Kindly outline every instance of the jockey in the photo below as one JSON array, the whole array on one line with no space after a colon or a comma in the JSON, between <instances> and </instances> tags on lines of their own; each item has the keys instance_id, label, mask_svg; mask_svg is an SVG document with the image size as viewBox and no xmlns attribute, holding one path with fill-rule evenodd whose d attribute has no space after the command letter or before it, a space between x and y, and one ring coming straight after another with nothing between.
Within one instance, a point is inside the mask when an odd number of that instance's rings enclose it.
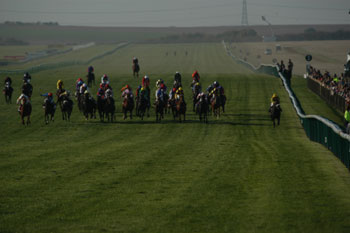
<instances>
[{"instance_id":1,"label":"jockey","mask_svg":"<svg viewBox=\"0 0 350 233\"><path fill-rule=\"evenodd\" d=\"M179 84L181 85L181 78L182 78L180 73L177 71L176 72L174 76L174 81Z\"/></svg>"},{"instance_id":2,"label":"jockey","mask_svg":"<svg viewBox=\"0 0 350 233\"><path fill-rule=\"evenodd\" d=\"M177 90L175 95L175 99L179 99L181 96L184 97L184 93L182 87L179 87L181 88L177 88L179 89Z\"/></svg>"},{"instance_id":3,"label":"jockey","mask_svg":"<svg viewBox=\"0 0 350 233\"><path fill-rule=\"evenodd\" d=\"M10 77L6 77L4 82L5 86L7 82L10 87L12 85L12 81Z\"/></svg>"},{"instance_id":4,"label":"jockey","mask_svg":"<svg viewBox=\"0 0 350 233\"><path fill-rule=\"evenodd\" d=\"M138 64L138 59L135 57L133 57L133 64Z\"/></svg>"},{"instance_id":5,"label":"jockey","mask_svg":"<svg viewBox=\"0 0 350 233\"><path fill-rule=\"evenodd\" d=\"M141 90L142 86L140 85L139 85L136 90L135 93L137 99L140 95Z\"/></svg>"},{"instance_id":6,"label":"jockey","mask_svg":"<svg viewBox=\"0 0 350 233\"><path fill-rule=\"evenodd\" d=\"M105 84L109 84L109 78L105 73L101 78L101 83Z\"/></svg>"},{"instance_id":7,"label":"jockey","mask_svg":"<svg viewBox=\"0 0 350 233\"><path fill-rule=\"evenodd\" d=\"M122 88L122 95L120 95L124 98L127 98L128 96L133 97L132 91L131 87L127 84L126 86Z\"/></svg>"},{"instance_id":8,"label":"jockey","mask_svg":"<svg viewBox=\"0 0 350 233\"><path fill-rule=\"evenodd\" d=\"M88 69L88 73L93 73L94 72L94 68L91 66L89 66Z\"/></svg>"},{"instance_id":9,"label":"jockey","mask_svg":"<svg viewBox=\"0 0 350 233\"><path fill-rule=\"evenodd\" d=\"M109 87L105 92L105 97L108 98L110 97L113 98L113 93L111 89Z\"/></svg>"},{"instance_id":10,"label":"jockey","mask_svg":"<svg viewBox=\"0 0 350 233\"><path fill-rule=\"evenodd\" d=\"M176 91L177 89L176 88L172 88L169 92L169 99L174 99L175 97Z\"/></svg>"},{"instance_id":11,"label":"jockey","mask_svg":"<svg viewBox=\"0 0 350 233\"><path fill-rule=\"evenodd\" d=\"M41 96L45 97L49 100L50 104L51 104L55 107L53 108L56 109L56 103L54 102L53 95L50 91L49 93L41 94Z\"/></svg>"},{"instance_id":12,"label":"jockey","mask_svg":"<svg viewBox=\"0 0 350 233\"><path fill-rule=\"evenodd\" d=\"M144 87L148 87L150 83L149 77L146 75L145 75L142 80L142 86Z\"/></svg>"},{"instance_id":13,"label":"jockey","mask_svg":"<svg viewBox=\"0 0 350 233\"><path fill-rule=\"evenodd\" d=\"M199 74L197 70L196 69L192 75L193 81L195 82L199 82L200 78Z\"/></svg>"},{"instance_id":14,"label":"jockey","mask_svg":"<svg viewBox=\"0 0 350 233\"><path fill-rule=\"evenodd\" d=\"M105 85L104 85L101 83L97 93L97 99L104 99L105 97Z\"/></svg>"},{"instance_id":15,"label":"jockey","mask_svg":"<svg viewBox=\"0 0 350 233\"><path fill-rule=\"evenodd\" d=\"M57 89L62 89L60 90L64 89L64 85L62 80L58 80L57 83Z\"/></svg>"},{"instance_id":16,"label":"jockey","mask_svg":"<svg viewBox=\"0 0 350 233\"><path fill-rule=\"evenodd\" d=\"M76 80L76 93L80 93L80 88L84 83L82 79L81 78L78 78L77 82Z\"/></svg>"},{"instance_id":17,"label":"jockey","mask_svg":"<svg viewBox=\"0 0 350 233\"><path fill-rule=\"evenodd\" d=\"M80 87L79 93L82 94L84 93L85 95L85 91L89 91L88 88L87 84L85 83L83 83Z\"/></svg>"},{"instance_id":18,"label":"jockey","mask_svg":"<svg viewBox=\"0 0 350 233\"><path fill-rule=\"evenodd\" d=\"M156 87L159 88L161 84L165 83L164 82L162 79L158 79L156 83Z\"/></svg>"},{"instance_id":19,"label":"jockey","mask_svg":"<svg viewBox=\"0 0 350 233\"><path fill-rule=\"evenodd\" d=\"M272 107L273 103L278 104L280 103L280 100L277 94L274 93L271 98L271 105Z\"/></svg>"},{"instance_id":20,"label":"jockey","mask_svg":"<svg viewBox=\"0 0 350 233\"><path fill-rule=\"evenodd\" d=\"M31 82L31 77L29 73L27 71L24 75L23 80L28 83Z\"/></svg>"},{"instance_id":21,"label":"jockey","mask_svg":"<svg viewBox=\"0 0 350 233\"><path fill-rule=\"evenodd\" d=\"M156 100L159 100L164 101L164 90L161 85L159 86L158 87L158 88L155 93ZM162 84L163 86L165 85L163 84Z\"/></svg>"},{"instance_id":22,"label":"jockey","mask_svg":"<svg viewBox=\"0 0 350 233\"><path fill-rule=\"evenodd\" d=\"M197 82L194 86L193 84L192 91L194 95L198 95L201 91L201 86L199 82Z\"/></svg>"},{"instance_id":23,"label":"jockey","mask_svg":"<svg viewBox=\"0 0 350 233\"><path fill-rule=\"evenodd\" d=\"M32 94L33 88L31 84L25 80L23 81L24 83L22 86L22 93L29 97L30 98Z\"/></svg>"},{"instance_id":24,"label":"jockey","mask_svg":"<svg viewBox=\"0 0 350 233\"><path fill-rule=\"evenodd\" d=\"M27 95L22 93L18 98L16 102L17 104L18 106L19 104L18 111L19 113L20 111L20 109L24 102L23 103L22 99L26 99L25 103L30 103L30 99Z\"/></svg>"}]
</instances>

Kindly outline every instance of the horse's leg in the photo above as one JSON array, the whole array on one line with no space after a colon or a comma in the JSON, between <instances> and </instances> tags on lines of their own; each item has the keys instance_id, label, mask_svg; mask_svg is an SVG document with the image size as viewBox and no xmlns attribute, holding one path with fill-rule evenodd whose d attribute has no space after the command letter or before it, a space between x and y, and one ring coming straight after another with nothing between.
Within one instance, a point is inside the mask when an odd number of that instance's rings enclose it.
<instances>
[{"instance_id":1,"label":"horse's leg","mask_svg":"<svg viewBox=\"0 0 350 233\"><path fill-rule=\"evenodd\" d=\"M30 121L30 115L28 115L27 118L27 124L28 126L31 122Z\"/></svg>"}]
</instances>

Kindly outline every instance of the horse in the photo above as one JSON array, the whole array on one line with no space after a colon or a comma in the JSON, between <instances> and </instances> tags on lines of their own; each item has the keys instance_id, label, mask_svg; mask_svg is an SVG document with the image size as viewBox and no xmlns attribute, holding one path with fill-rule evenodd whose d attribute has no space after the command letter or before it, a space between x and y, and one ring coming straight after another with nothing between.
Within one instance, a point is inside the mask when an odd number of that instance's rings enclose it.
<instances>
[{"instance_id":1,"label":"horse","mask_svg":"<svg viewBox=\"0 0 350 233\"><path fill-rule=\"evenodd\" d=\"M146 110L148 107L148 103L147 99L141 96L140 97L138 109L138 114L140 115L138 115L141 119L142 120L143 120Z\"/></svg>"},{"instance_id":2,"label":"horse","mask_svg":"<svg viewBox=\"0 0 350 233\"><path fill-rule=\"evenodd\" d=\"M208 107L209 107L208 103L207 96L203 95L201 95L198 102L196 111L199 116L200 121L202 121L202 118L205 123L208 123Z\"/></svg>"},{"instance_id":3,"label":"horse","mask_svg":"<svg viewBox=\"0 0 350 233\"><path fill-rule=\"evenodd\" d=\"M156 122L160 122L163 117L164 119L164 101L159 98L157 98L155 102L155 106L156 118Z\"/></svg>"},{"instance_id":4,"label":"horse","mask_svg":"<svg viewBox=\"0 0 350 233\"><path fill-rule=\"evenodd\" d=\"M70 121L70 117L72 112L73 106L73 101L67 97L64 97L62 100L60 107L61 107L63 121L64 120Z\"/></svg>"},{"instance_id":5,"label":"horse","mask_svg":"<svg viewBox=\"0 0 350 233\"><path fill-rule=\"evenodd\" d=\"M104 122L105 110L106 99L105 99L100 96L97 99L97 107L101 123L102 122Z\"/></svg>"},{"instance_id":6,"label":"horse","mask_svg":"<svg viewBox=\"0 0 350 233\"><path fill-rule=\"evenodd\" d=\"M3 91L5 98L6 103L9 104L11 103L12 94L13 92L13 88L11 87L9 82L6 82Z\"/></svg>"},{"instance_id":7,"label":"horse","mask_svg":"<svg viewBox=\"0 0 350 233\"><path fill-rule=\"evenodd\" d=\"M176 115L176 103L174 98L168 100L167 108L172 110L172 114L175 121ZM170 113L170 110L169 111Z\"/></svg>"},{"instance_id":8,"label":"horse","mask_svg":"<svg viewBox=\"0 0 350 233\"><path fill-rule=\"evenodd\" d=\"M92 87L92 82L95 86L96 85L95 82L95 76L93 72L88 72L88 73L87 77L86 75L88 83L88 87Z\"/></svg>"},{"instance_id":9,"label":"horse","mask_svg":"<svg viewBox=\"0 0 350 233\"><path fill-rule=\"evenodd\" d=\"M220 113L221 101L221 97L219 95L213 94L212 98L211 99L211 103L212 111L213 115L217 117L218 118L220 117Z\"/></svg>"},{"instance_id":10,"label":"horse","mask_svg":"<svg viewBox=\"0 0 350 233\"><path fill-rule=\"evenodd\" d=\"M81 112L83 111L84 95L79 92L76 92L75 95L77 100L79 111Z\"/></svg>"},{"instance_id":11,"label":"horse","mask_svg":"<svg viewBox=\"0 0 350 233\"><path fill-rule=\"evenodd\" d=\"M113 122L114 120L115 106L115 102L112 96L111 95L107 95L104 106L104 112L108 122Z\"/></svg>"},{"instance_id":12,"label":"horse","mask_svg":"<svg viewBox=\"0 0 350 233\"><path fill-rule=\"evenodd\" d=\"M134 79L136 77L140 77L139 76L140 67L138 63L134 63L132 67Z\"/></svg>"},{"instance_id":13,"label":"horse","mask_svg":"<svg viewBox=\"0 0 350 233\"><path fill-rule=\"evenodd\" d=\"M27 117L27 121L26 124L29 125L30 123L30 116L32 111L32 107L31 104L27 98L23 97L19 100L20 102L19 113L21 117L22 122L23 126L25 123L24 118Z\"/></svg>"},{"instance_id":14,"label":"horse","mask_svg":"<svg viewBox=\"0 0 350 233\"><path fill-rule=\"evenodd\" d=\"M127 117L127 113L129 110L130 114L130 119L132 119L132 113L134 106L134 101L133 97L131 93L127 93L129 94L126 94L123 100L122 106L124 117L124 121Z\"/></svg>"},{"instance_id":15,"label":"horse","mask_svg":"<svg viewBox=\"0 0 350 233\"><path fill-rule=\"evenodd\" d=\"M94 99L88 94L90 93L87 93L82 96L83 102L82 106L84 117L85 115L86 120L88 120L90 113L90 118L96 118L96 103Z\"/></svg>"},{"instance_id":16,"label":"horse","mask_svg":"<svg viewBox=\"0 0 350 233\"><path fill-rule=\"evenodd\" d=\"M54 121L55 108L55 104L51 102L48 98L45 98L43 105L44 111L44 115L45 123L48 124L50 120L53 121Z\"/></svg>"},{"instance_id":17,"label":"horse","mask_svg":"<svg viewBox=\"0 0 350 233\"><path fill-rule=\"evenodd\" d=\"M277 125L280 125L280 118L282 110L282 108L281 108L279 103L274 102L270 107L269 110L271 118L272 122L273 120L273 125L275 129L275 121L277 118Z\"/></svg>"},{"instance_id":18,"label":"horse","mask_svg":"<svg viewBox=\"0 0 350 233\"><path fill-rule=\"evenodd\" d=\"M181 117L182 114L183 116L183 121L185 121L186 111L186 105L184 101L183 96L180 96L180 98L176 100L176 115L179 117L179 121L182 122Z\"/></svg>"}]
</instances>

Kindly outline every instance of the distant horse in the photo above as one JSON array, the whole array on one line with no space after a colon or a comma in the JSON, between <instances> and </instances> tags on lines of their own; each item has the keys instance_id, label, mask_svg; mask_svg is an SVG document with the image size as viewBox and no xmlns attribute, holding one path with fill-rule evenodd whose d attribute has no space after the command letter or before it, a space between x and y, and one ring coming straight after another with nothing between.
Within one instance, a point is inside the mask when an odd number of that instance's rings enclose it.
<instances>
[{"instance_id":1,"label":"distant horse","mask_svg":"<svg viewBox=\"0 0 350 233\"><path fill-rule=\"evenodd\" d=\"M87 84L88 82L88 87L92 87L92 84L96 85L95 82L95 76L93 72L88 72L88 75L86 76L88 81Z\"/></svg>"},{"instance_id":2,"label":"distant horse","mask_svg":"<svg viewBox=\"0 0 350 233\"><path fill-rule=\"evenodd\" d=\"M161 119L164 118L164 101L159 99L158 97L155 102L155 108L156 118L156 122L161 122Z\"/></svg>"},{"instance_id":3,"label":"distant horse","mask_svg":"<svg viewBox=\"0 0 350 233\"><path fill-rule=\"evenodd\" d=\"M172 110L172 114L175 121L176 115L176 103L174 98L168 100L167 108ZM170 113L170 110L169 111Z\"/></svg>"},{"instance_id":4,"label":"distant horse","mask_svg":"<svg viewBox=\"0 0 350 233\"><path fill-rule=\"evenodd\" d=\"M139 115L137 116L141 117L141 120L143 120L148 104L148 103L147 99L146 99L141 96L140 97L138 109L138 113Z\"/></svg>"},{"instance_id":5,"label":"distant horse","mask_svg":"<svg viewBox=\"0 0 350 233\"><path fill-rule=\"evenodd\" d=\"M87 94L82 95L83 103L82 102L82 107L83 113L86 119L87 121L88 119L90 114L90 118L96 118L96 103L94 99L87 93Z\"/></svg>"},{"instance_id":6,"label":"distant horse","mask_svg":"<svg viewBox=\"0 0 350 233\"><path fill-rule=\"evenodd\" d=\"M270 106L269 110L271 118L271 120L273 121L273 125L275 129L275 121L277 118L277 125L280 125L280 118L282 110L282 109L278 103L275 102Z\"/></svg>"},{"instance_id":7,"label":"distant horse","mask_svg":"<svg viewBox=\"0 0 350 233\"><path fill-rule=\"evenodd\" d=\"M12 93L13 93L13 89L8 81L7 83L6 81L3 91L5 98L6 103L9 104L11 103Z\"/></svg>"},{"instance_id":8,"label":"distant horse","mask_svg":"<svg viewBox=\"0 0 350 233\"><path fill-rule=\"evenodd\" d=\"M140 77L139 76L140 67L138 63L134 63L132 67L134 79L136 77Z\"/></svg>"},{"instance_id":9,"label":"distant horse","mask_svg":"<svg viewBox=\"0 0 350 233\"><path fill-rule=\"evenodd\" d=\"M107 121L109 122L113 122L114 120L115 106L115 102L112 96L108 96L108 94L105 101L104 110L105 116L107 117Z\"/></svg>"},{"instance_id":10,"label":"distant horse","mask_svg":"<svg viewBox=\"0 0 350 233\"><path fill-rule=\"evenodd\" d=\"M176 101L176 114L179 118L179 121L182 122L181 114L182 116L183 114L183 121L185 121L186 111L186 105L184 101L183 96L179 96L181 97L177 100Z\"/></svg>"},{"instance_id":11,"label":"distant horse","mask_svg":"<svg viewBox=\"0 0 350 233\"><path fill-rule=\"evenodd\" d=\"M50 120L53 121L54 121L55 108L55 104L51 102L48 98L45 98L44 103L43 102L44 113L45 123L48 124Z\"/></svg>"},{"instance_id":12,"label":"distant horse","mask_svg":"<svg viewBox=\"0 0 350 233\"><path fill-rule=\"evenodd\" d=\"M134 101L133 96L129 93L127 94L126 95L123 100L122 106L124 117L124 121L127 117L127 112L130 112L130 119L132 119L132 112L134 108Z\"/></svg>"},{"instance_id":13,"label":"distant horse","mask_svg":"<svg viewBox=\"0 0 350 233\"><path fill-rule=\"evenodd\" d=\"M78 108L81 113L83 111L84 95L78 92L76 94L77 104L78 102Z\"/></svg>"},{"instance_id":14,"label":"distant horse","mask_svg":"<svg viewBox=\"0 0 350 233\"><path fill-rule=\"evenodd\" d=\"M205 95L202 95L199 100L197 106L197 113L199 116L200 121L202 121L202 118L205 123L209 122L208 121L208 108L209 106L207 98Z\"/></svg>"},{"instance_id":15,"label":"distant horse","mask_svg":"<svg viewBox=\"0 0 350 233\"><path fill-rule=\"evenodd\" d=\"M212 111L213 115L217 117L218 118L220 117L220 113L221 101L221 96L214 94L213 95L211 99L211 103Z\"/></svg>"},{"instance_id":16,"label":"distant horse","mask_svg":"<svg viewBox=\"0 0 350 233\"><path fill-rule=\"evenodd\" d=\"M20 102L19 113L21 117L22 122L23 126L25 123L24 118L27 117L27 121L26 124L29 125L30 123L30 117L32 109L32 107L28 99L24 97L23 97L19 100Z\"/></svg>"},{"instance_id":17,"label":"distant horse","mask_svg":"<svg viewBox=\"0 0 350 233\"><path fill-rule=\"evenodd\" d=\"M63 96L62 101L60 107L61 107L62 115L63 120L70 121L70 117L72 112L73 106L73 101L67 97L65 96Z\"/></svg>"},{"instance_id":18,"label":"distant horse","mask_svg":"<svg viewBox=\"0 0 350 233\"><path fill-rule=\"evenodd\" d=\"M105 111L105 107L106 101L104 98L100 97L98 97L97 100L97 107L101 123L102 122L104 122Z\"/></svg>"}]
</instances>

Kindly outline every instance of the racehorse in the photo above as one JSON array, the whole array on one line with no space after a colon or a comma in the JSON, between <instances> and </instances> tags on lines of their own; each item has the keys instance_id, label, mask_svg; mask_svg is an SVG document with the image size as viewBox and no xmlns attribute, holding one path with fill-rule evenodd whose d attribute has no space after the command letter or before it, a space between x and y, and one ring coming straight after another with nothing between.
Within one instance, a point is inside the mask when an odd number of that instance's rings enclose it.
<instances>
[{"instance_id":1,"label":"racehorse","mask_svg":"<svg viewBox=\"0 0 350 233\"><path fill-rule=\"evenodd\" d=\"M138 63L134 63L132 67L134 79L136 77L140 77L139 76L140 67Z\"/></svg>"},{"instance_id":2,"label":"racehorse","mask_svg":"<svg viewBox=\"0 0 350 233\"><path fill-rule=\"evenodd\" d=\"M7 82L6 81L5 86L3 90L3 92L5 96L5 100L8 105L9 103L10 105L12 96L13 90L13 88L11 87L9 82Z\"/></svg>"},{"instance_id":3,"label":"racehorse","mask_svg":"<svg viewBox=\"0 0 350 233\"><path fill-rule=\"evenodd\" d=\"M207 98L205 95L201 95L197 105L197 113L199 116L200 121L202 121L202 118L205 123L209 122L208 121L208 110L209 106Z\"/></svg>"},{"instance_id":4,"label":"racehorse","mask_svg":"<svg viewBox=\"0 0 350 233\"><path fill-rule=\"evenodd\" d=\"M218 118L220 117L220 113L221 101L221 97L218 95L217 95L214 93L211 99L211 103L212 111L213 115L217 117Z\"/></svg>"},{"instance_id":5,"label":"racehorse","mask_svg":"<svg viewBox=\"0 0 350 233\"><path fill-rule=\"evenodd\" d=\"M47 125L51 119L52 122L53 121L54 121L55 108L55 104L51 102L48 98L45 98L43 105L44 110L45 122Z\"/></svg>"},{"instance_id":6,"label":"racehorse","mask_svg":"<svg viewBox=\"0 0 350 233\"><path fill-rule=\"evenodd\" d=\"M186 107L185 103L183 99L183 96L179 96L181 97L177 100L176 101L176 115L179 117L179 121L182 122L181 117L182 114L183 116L183 121L185 121L186 111Z\"/></svg>"},{"instance_id":7,"label":"racehorse","mask_svg":"<svg viewBox=\"0 0 350 233\"><path fill-rule=\"evenodd\" d=\"M100 118L100 121L103 122L104 122L105 111L105 107L106 101L104 98L100 97L98 97L97 100L97 107Z\"/></svg>"},{"instance_id":8,"label":"racehorse","mask_svg":"<svg viewBox=\"0 0 350 233\"><path fill-rule=\"evenodd\" d=\"M275 129L275 121L277 118L277 125L280 125L280 118L282 110L282 109L278 103L275 102L270 106L269 110L271 118L271 120L273 121L273 125Z\"/></svg>"},{"instance_id":9,"label":"racehorse","mask_svg":"<svg viewBox=\"0 0 350 233\"><path fill-rule=\"evenodd\" d=\"M107 121L109 122L113 122L114 120L115 106L115 102L112 96L108 95L107 96L105 101L104 110L105 116L107 117Z\"/></svg>"},{"instance_id":10,"label":"racehorse","mask_svg":"<svg viewBox=\"0 0 350 233\"><path fill-rule=\"evenodd\" d=\"M93 72L88 72L88 75L86 76L88 81L88 87L92 87L92 82L95 86L96 85L95 82L95 76Z\"/></svg>"},{"instance_id":11,"label":"racehorse","mask_svg":"<svg viewBox=\"0 0 350 233\"><path fill-rule=\"evenodd\" d=\"M63 97L62 100L60 107L62 112L62 116L63 120L71 121L70 120L70 116L72 112L73 106L73 101L67 97Z\"/></svg>"},{"instance_id":12,"label":"racehorse","mask_svg":"<svg viewBox=\"0 0 350 233\"><path fill-rule=\"evenodd\" d=\"M27 117L27 121L26 124L29 125L30 123L30 117L32 109L32 108L31 104L27 98L23 97L19 100L20 102L19 113L21 117L22 122L23 126L25 123L24 118Z\"/></svg>"},{"instance_id":13,"label":"racehorse","mask_svg":"<svg viewBox=\"0 0 350 233\"><path fill-rule=\"evenodd\" d=\"M84 95L78 92L77 91L75 95L78 103L78 106L80 112L84 111L83 110L84 96Z\"/></svg>"},{"instance_id":14,"label":"racehorse","mask_svg":"<svg viewBox=\"0 0 350 233\"><path fill-rule=\"evenodd\" d=\"M129 94L126 94L123 100L122 106L124 117L124 121L127 117L127 113L129 110L130 114L130 119L132 119L132 113L134 106L134 100L132 95L130 94L132 93L127 93Z\"/></svg>"},{"instance_id":15,"label":"racehorse","mask_svg":"<svg viewBox=\"0 0 350 233\"><path fill-rule=\"evenodd\" d=\"M174 98L170 99L168 101L167 108L169 109L169 113L171 108L172 111L172 114L175 121L176 115L176 103Z\"/></svg>"},{"instance_id":16,"label":"racehorse","mask_svg":"<svg viewBox=\"0 0 350 233\"><path fill-rule=\"evenodd\" d=\"M163 117L164 119L164 101L158 98L157 98L155 102L155 106L156 118L156 122L160 122Z\"/></svg>"},{"instance_id":17,"label":"racehorse","mask_svg":"<svg viewBox=\"0 0 350 233\"><path fill-rule=\"evenodd\" d=\"M140 95L140 100L138 108L138 113L139 115L137 116L141 117L141 120L143 120L148 104L148 103L147 99L146 99L141 96Z\"/></svg>"},{"instance_id":18,"label":"racehorse","mask_svg":"<svg viewBox=\"0 0 350 233\"><path fill-rule=\"evenodd\" d=\"M90 113L90 118L96 118L96 103L94 99L88 94L90 93L87 93L82 96L83 102L82 106L84 117L85 115L85 117L87 121Z\"/></svg>"}]
</instances>

